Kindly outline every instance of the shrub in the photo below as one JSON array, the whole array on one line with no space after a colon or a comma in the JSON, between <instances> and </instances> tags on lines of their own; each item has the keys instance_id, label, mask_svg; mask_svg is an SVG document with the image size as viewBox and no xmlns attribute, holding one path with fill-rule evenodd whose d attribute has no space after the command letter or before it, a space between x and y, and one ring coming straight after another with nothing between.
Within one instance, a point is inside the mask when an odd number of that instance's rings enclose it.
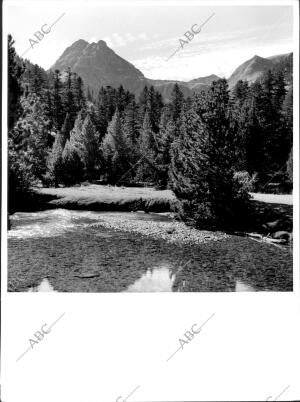
<instances>
[{"instance_id":1,"label":"shrub","mask_svg":"<svg viewBox=\"0 0 300 402\"><path fill-rule=\"evenodd\" d=\"M237 183L239 192L245 192L247 193L253 191L257 179L257 175L256 173L251 176L250 175L247 171L238 171L234 173L234 181Z\"/></svg>"}]
</instances>

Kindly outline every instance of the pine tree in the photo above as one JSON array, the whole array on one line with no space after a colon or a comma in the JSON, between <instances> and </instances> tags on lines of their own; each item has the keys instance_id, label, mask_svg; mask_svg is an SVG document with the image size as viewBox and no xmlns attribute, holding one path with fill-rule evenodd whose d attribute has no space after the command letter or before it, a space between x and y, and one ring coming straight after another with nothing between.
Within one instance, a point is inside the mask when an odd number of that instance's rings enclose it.
<instances>
[{"instance_id":1,"label":"pine tree","mask_svg":"<svg viewBox=\"0 0 300 402\"><path fill-rule=\"evenodd\" d=\"M104 172L106 173L108 180L112 183L116 183L129 171L131 167L129 161L128 154L129 156L129 147L127 138L123 130L122 126L120 113L117 108L112 120L109 124L107 132L103 140L102 147L102 155L104 162ZM128 180L130 176L128 174L127 178Z\"/></svg>"},{"instance_id":2,"label":"pine tree","mask_svg":"<svg viewBox=\"0 0 300 402\"><path fill-rule=\"evenodd\" d=\"M176 129L175 124L172 119L165 124L163 116L161 121L159 135L156 136L158 145L158 152L156 158L156 165L158 170L157 173L157 182L160 188L167 188L169 180L169 167L171 163L171 147L174 141Z\"/></svg>"},{"instance_id":3,"label":"pine tree","mask_svg":"<svg viewBox=\"0 0 300 402\"><path fill-rule=\"evenodd\" d=\"M24 72L24 67L19 59L16 54L14 46L14 41L11 35L8 35L8 130L12 129L15 123L21 114L22 112L20 101L20 98L23 92L21 81L22 75Z\"/></svg>"},{"instance_id":4,"label":"pine tree","mask_svg":"<svg viewBox=\"0 0 300 402\"><path fill-rule=\"evenodd\" d=\"M53 78L53 114L54 126L56 130L60 130L64 120L64 115L62 97L61 98L62 87L60 79L60 74L59 70L55 70Z\"/></svg>"},{"instance_id":5,"label":"pine tree","mask_svg":"<svg viewBox=\"0 0 300 402\"><path fill-rule=\"evenodd\" d=\"M119 112L122 114L123 111L126 105L126 101L127 95L122 85L120 85L120 86L117 90L115 96L115 107L118 108Z\"/></svg>"},{"instance_id":6,"label":"pine tree","mask_svg":"<svg viewBox=\"0 0 300 402\"><path fill-rule=\"evenodd\" d=\"M159 127L159 130L165 129L169 121L172 120L172 116L169 104L165 104L167 105L164 105L162 111L161 110L161 115Z\"/></svg>"},{"instance_id":7,"label":"pine tree","mask_svg":"<svg viewBox=\"0 0 300 402\"><path fill-rule=\"evenodd\" d=\"M46 117L41 104L38 99L34 105L32 113L28 121L31 126L30 131L30 135L28 139L28 150L30 154L30 158L33 170L33 174L38 178L41 179L46 172L46 159L48 151L48 143L50 134L49 125L49 121Z\"/></svg>"},{"instance_id":8,"label":"pine tree","mask_svg":"<svg viewBox=\"0 0 300 402\"><path fill-rule=\"evenodd\" d=\"M116 90L110 86L107 86L106 89L106 103L105 101L106 116L107 122L110 122L111 121L113 116L115 113L117 105L116 96Z\"/></svg>"},{"instance_id":9,"label":"pine tree","mask_svg":"<svg viewBox=\"0 0 300 402\"><path fill-rule=\"evenodd\" d=\"M68 139L62 153L62 179L65 185L69 186L78 183L82 180L83 176L84 166L76 149L72 143Z\"/></svg>"},{"instance_id":10,"label":"pine tree","mask_svg":"<svg viewBox=\"0 0 300 402\"><path fill-rule=\"evenodd\" d=\"M13 205L19 195L29 190L32 185L35 181L35 177L33 176L27 156L26 151L17 149L12 139L8 137L8 160L9 164L8 175L8 199L9 203L8 208L9 211L13 211Z\"/></svg>"},{"instance_id":11,"label":"pine tree","mask_svg":"<svg viewBox=\"0 0 300 402\"><path fill-rule=\"evenodd\" d=\"M162 97L160 93L156 92L153 86L152 85L148 91L147 89L146 96L146 103L143 109L144 115L147 113L149 114L149 117L152 131L155 133L158 133L161 114L163 104L162 101Z\"/></svg>"},{"instance_id":12,"label":"pine tree","mask_svg":"<svg viewBox=\"0 0 300 402\"><path fill-rule=\"evenodd\" d=\"M43 75L42 70L36 63L33 68L33 73L32 88L32 92L36 94L37 96L41 97L42 95L42 93L46 83L45 82Z\"/></svg>"},{"instance_id":13,"label":"pine tree","mask_svg":"<svg viewBox=\"0 0 300 402\"><path fill-rule=\"evenodd\" d=\"M191 110L185 114L181 113L181 122L178 134L172 144L170 152L171 156L171 161L169 173L170 179L170 186L180 201L180 207L179 211L182 218L199 224L200 217L197 216L203 213L203 220L210 218L209 211L207 206L209 190L208 189L208 156L205 157L208 151L208 135L204 132L204 128L198 115L195 110ZM202 198L200 203L199 196Z\"/></svg>"},{"instance_id":14,"label":"pine tree","mask_svg":"<svg viewBox=\"0 0 300 402\"><path fill-rule=\"evenodd\" d=\"M83 88L83 83L82 78L74 73L74 99L77 113L80 111L85 111L86 109L86 101Z\"/></svg>"},{"instance_id":15,"label":"pine tree","mask_svg":"<svg viewBox=\"0 0 300 402\"><path fill-rule=\"evenodd\" d=\"M236 104L241 105L243 105L247 98L249 94L249 86L247 81L239 80L233 89L232 94Z\"/></svg>"},{"instance_id":16,"label":"pine tree","mask_svg":"<svg viewBox=\"0 0 300 402\"><path fill-rule=\"evenodd\" d=\"M69 115L69 124L72 130L77 114L77 110L74 97L75 97L75 90L73 86L73 80L72 75L73 75L70 69L70 67L67 71L67 77L63 93L63 95L62 99L64 112Z\"/></svg>"},{"instance_id":17,"label":"pine tree","mask_svg":"<svg viewBox=\"0 0 300 402\"><path fill-rule=\"evenodd\" d=\"M216 225L234 226L237 220L237 215L247 198L247 194L241 190L234 178L236 159L236 152L238 148L238 130L232 114L228 88L226 80L219 80L213 83L207 97L207 105L205 113L200 117L196 112L196 106L181 115L181 123L179 133L172 146L171 154L170 183L175 195L179 198L182 216L186 219L192 220L197 226Z\"/></svg>"},{"instance_id":18,"label":"pine tree","mask_svg":"<svg viewBox=\"0 0 300 402\"><path fill-rule=\"evenodd\" d=\"M286 97L287 91L285 85L284 74L282 70L280 70L274 73L273 105L274 111L273 122L274 136L272 144L272 151L273 168L277 171L283 168L289 155L291 147L292 133L291 136L287 128L286 123L284 107L284 102Z\"/></svg>"},{"instance_id":19,"label":"pine tree","mask_svg":"<svg viewBox=\"0 0 300 402\"><path fill-rule=\"evenodd\" d=\"M132 165L138 162L139 154L139 143L138 145L140 131L141 127L140 128L139 113L139 109L134 100L129 103L129 104L124 111L124 116L122 122L122 130L127 144L128 150L128 162Z\"/></svg>"},{"instance_id":20,"label":"pine tree","mask_svg":"<svg viewBox=\"0 0 300 402\"><path fill-rule=\"evenodd\" d=\"M139 110L140 124L141 126L143 123L146 111L146 107L148 100L148 91L149 91L147 86L145 86L141 92L138 99Z\"/></svg>"},{"instance_id":21,"label":"pine tree","mask_svg":"<svg viewBox=\"0 0 300 402\"><path fill-rule=\"evenodd\" d=\"M247 81L239 80L235 86L232 92L232 97L231 101L232 105L232 111L234 115L234 119L237 123L238 127L238 131L239 143L240 144L236 167L238 171L247 171L248 167L247 158L247 144L249 132L250 113L249 90L249 86Z\"/></svg>"},{"instance_id":22,"label":"pine tree","mask_svg":"<svg viewBox=\"0 0 300 402\"><path fill-rule=\"evenodd\" d=\"M47 165L48 171L54 182L57 188L59 183L64 183L64 172L63 153L66 143L69 142L70 136L71 124L69 114L67 114L63 125L61 130L56 133L54 142L50 153L47 160ZM75 146L75 141L72 142L72 147Z\"/></svg>"},{"instance_id":23,"label":"pine tree","mask_svg":"<svg viewBox=\"0 0 300 402\"><path fill-rule=\"evenodd\" d=\"M66 142L70 137L70 133L73 127L71 116L67 113L62 127L60 131L61 131L62 147L64 148Z\"/></svg>"},{"instance_id":24,"label":"pine tree","mask_svg":"<svg viewBox=\"0 0 300 402\"><path fill-rule=\"evenodd\" d=\"M21 98L23 92L21 79L24 69L17 56L13 46L14 42L9 34L8 41L8 130L8 211L13 213L16 200L22 193L27 192L34 183L36 179L33 174L32 169L27 150L27 138L29 134L29 129L24 136L24 122L21 116L23 109Z\"/></svg>"},{"instance_id":25,"label":"pine tree","mask_svg":"<svg viewBox=\"0 0 300 402\"><path fill-rule=\"evenodd\" d=\"M274 89L274 83L275 81L273 72L270 70L268 70L268 71L264 73L261 79L261 82L265 93L271 101L273 101Z\"/></svg>"},{"instance_id":26,"label":"pine tree","mask_svg":"<svg viewBox=\"0 0 300 402\"><path fill-rule=\"evenodd\" d=\"M95 179L97 175L98 166L99 160L99 147L98 140L99 136L89 114L88 114L84 120L82 127L82 132L81 137L82 139L81 154L79 153L84 166L85 179L90 180Z\"/></svg>"},{"instance_id":27,"label":"pine tree","mask_svg":"<svg viewBox=\"0 0 300 402\"><path fill-rule=\"evenodd\" d=\"M108 119L109 117L107 111L107 96L106 89L102 86L99 90L96 103L96 115L95 124L101 140L102 140L106 133L108 124Z\"/></svg>"},{"instance_id":28,"label":"pine tree","mask_svg":"<svg viewBox=\"0 0 300 402\"><path fill-rule=\"evenodd\" d=\"M287 93L283 103L283 112L285 116L287 126L289 129L293 127L293 87L290 87Z\"/></svg>"},{"instance_id":29,"label":"pine tree","mask_svg":"<svg viewBox=\"0 0 300 402\"><path fill-rule=\"evenodd\" d=\"M272 71L268 71L262 78L263 94L261 98L260 110L257 112L260 117L260 122L263 132L264 142L263 147L265 163L264 170L261 175L264 182L284 165L288 157L289 149L287 144L284 125L284 121L282 113L282 104L285 93L284 82L283 77L280 72L276 76Z\"/></svg>"},{"instance_id":30,"label":"pine tree","mask_svg":"<svg viewBox=\"0 0 300 402\"><path fill-rule=\"evenodd\" d=\"M59 183L63 183L63 160L62 156L63 152L63 144L64 140L60 132L59 131L56 135L54 143L50 153L49 154L47 161L47 168L51 178L53 179L55 187L58 187Z\"/></svg>"},{"instance_id":31,"label":"pine tree","mask_svg":"<svg viewBox=\"0 0 300 402\"><path fill-rule=\"evenodd\" d=\"M150 112L146 111L142 128L141 127L139 138L139 154L140 162L138 166L136 176L138 180L150 182L152 183L156 181L156 175L157 171L156 160L158 149L158 145L156 139L155 133L153 132L150 117Z\"/></svg>"},{"instance_id":32,"label":"pine tree","mask_svg":"<svg viewBox=\"0 0 300 402\"><path fill-rule=\"evenodd\" d=\"M132 147L136 147L138 141L140 128L138 111L138 107L135 102L134 100L129 103L124 112L124 118L123 127L124 133Z\"/></svg>"},{"instance_id":33,"label":"pine tree","mask_svg":"<svg viewBox=\"0 0 300 402\"><path fill-rule=\"evenodd\" d=\"M250 174L257 172L258 176L258 182L265 183L268 179L269 172L272 171L272 164L271 155L273 131L272 112L272 99L266 93L263 86L260 82L256 82L250 85L249 110L249 117L246 147L247 161L247 169Z\"/></svg>"},{"instance_id":34,"label":"pine tree","mask_svg":"<svg viewBox=\"0 0 300 402\"><path fill-rule=\"evenodd\" d=\"M53 106L51 93L50 89L47 89L45 92L45 105L44 107L45 115L49 122L49 128L51 131L54 127L53 112ZM52 146L53 143L52 138L49 138L48 146Z\"/></svg>"},{"instance_id":35,"label":"pine tree","mask_svg":"<svg viewBox=\"0 0 300 402\"><path fill-rule=\"evenodd\" d=\"M84 159L84 144L83 131L82 129L84 120L86 116L85 116L80 112L79 112L75 121L74 126L70 133L70 137L69 140L72 147L76 151L79 156L82 163L83 163Z\"/></svg>"},{"instance_id":36,"label":"pine tree","mask_svg":"<svg viewBox=\"0 0 300 402\"><path fill-rule=\"evenodd\" d=\"M183 94L178 84L176 83L171 94L170 104L170 108L173 120L176 124L181 114L183 107L183 100L184 102Z\"/></svg>"},{"instance_id":37,"label":"pine tree","mask_svg":"<svg viewBox=\"0 0 300 402\"><path fill-rule=\"evenodd\" d=\"M46 171L46 157L48 150L48 143L50 134L49 121L45 115L44 106L39 97L34 94L30 94L27 98L22 98L22 108L24 112L23 116L19 119L14 128L10 133L10 137L14 143L16 151L25 152L28 165L28 169L30 169L33 176L37 179L42 179L42 178Z\"/></svg>"},{"instance_id":38,"label":"pine tree","mask_svg":"<svg viewBox=\"0 0 300 402\"><path fill-rule=\"evenodd\" d=\"M274 74L274 81L273 100L273 104L275 109L280 110L282 107L287 92L285 87L285 83L284 74L282 70L280 70Z\"/></svg>"},{"instance_id":39,"label":"pine tree","mask_svg":"<svg viewBox=\"0 0 300 402\"><path fill-rule=\"evenodd\" d=\"M93 90L88 86L86 91L86 95L87 101L91 102L93 103L94 101Z\"/></svg>"},{"instance_id":40,"label":"pine tree","mask_svg":"<svg viewBox=\"0 0 300 402\"><path fill-rule=\"evenodd\" d=\"M288 91L286 95L282 106L282 110L284 121L285 130L288 147L290 149L291 149L293 141L293 87L291 86Z\"/></svg>"}]
</instances>

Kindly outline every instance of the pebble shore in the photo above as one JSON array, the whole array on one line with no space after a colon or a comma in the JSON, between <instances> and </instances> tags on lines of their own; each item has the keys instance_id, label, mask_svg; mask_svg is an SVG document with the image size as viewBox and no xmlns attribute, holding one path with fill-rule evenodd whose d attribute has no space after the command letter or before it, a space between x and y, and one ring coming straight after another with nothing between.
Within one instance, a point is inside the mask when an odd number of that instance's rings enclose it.
<instances>
[{"instance_id":1,"label":"pebble shore","mask_svg":"<svg viewBox=\"0 0 300 402\"><path fill-rule=\"evenodd\" d=\"M230 237L224 233L194 229L181 222L169 219L164 214L149 214L149 219L134 219L128 214L124 214L116 216L116 214L105 213L107 214L101 216L100 222L96 224L106 228L122 231L131 232L158 239L163 239L171 243L202 244L211 241L221 240ZM157 216L157 220L151 220L151 216ZM159 220L160 216L162 220Z\"/></svg>"}]
</instances>

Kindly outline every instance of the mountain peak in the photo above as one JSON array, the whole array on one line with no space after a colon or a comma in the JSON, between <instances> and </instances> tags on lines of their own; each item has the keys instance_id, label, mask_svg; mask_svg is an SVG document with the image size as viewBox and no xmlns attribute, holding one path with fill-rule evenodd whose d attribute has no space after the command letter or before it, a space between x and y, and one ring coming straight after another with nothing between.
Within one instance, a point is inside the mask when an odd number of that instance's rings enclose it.
<instances>
[{"instance_id":1,"label":"mountain peak","mask_svg":"<svg viewBox=\"0 0 300 402\"><path fill-rule=\"evenodd\" d=\"M257 55L255 55L252 57L253 58L248 61L251 62L266 62L264 61L269 59L267 59Z\"/></svg>"},{"instance_id":2,"label":"mountain peak","mask_svg":"<svg viewBox=\"0 0 300 402\"><path fill-rule=\"evenodd\" d=\"M84 40L80 39L67 48L56 62L51 68L53 70L57 69L63 71L69 68L74 72L81 76L85 85L98 89L100 85L105 86L119 87L121 84L126 89L139 93L147 83L146 79L142 73L130 63L116 54L113 50L109 48L104 40L100 40L96 43L89 43Z\"/></svg>"},{"instance_id":3,"label":"mountain peak","mask_svg":"<svg viewBox=\"0 0 300 402\"><path fill-rule=\"evenodd\" d=\"M88 42L82 39L80 39L76 41L71 45L71 47L75 47L84 45L88 45Z\"/></svg>"},{"instance_id":4,"label":"mountain peak","mask_svg":"<svg viewBox=\"0 0 300 402\"><path fill-rule=\"evenodd\" d=\"M240 80L246 80L251 83L257 80L266 71L273 68L276 62L282 60L287 57L292 57L287 55L283 55L273 56L266 58L256 55L255 54L252 58L246 61L237 68L228 79L229 87L231 88Z\"/></svg>"},{"instance_id":5,"label":"mountain peak","mask_svg":"<svg viewBox=\"0 0 300 402\"><path fill-rule=\"evenodd\" d=\"M106 42L103 40L99 40L97 44L102 47L108 47Z\"/></svg>"}]
</instances>

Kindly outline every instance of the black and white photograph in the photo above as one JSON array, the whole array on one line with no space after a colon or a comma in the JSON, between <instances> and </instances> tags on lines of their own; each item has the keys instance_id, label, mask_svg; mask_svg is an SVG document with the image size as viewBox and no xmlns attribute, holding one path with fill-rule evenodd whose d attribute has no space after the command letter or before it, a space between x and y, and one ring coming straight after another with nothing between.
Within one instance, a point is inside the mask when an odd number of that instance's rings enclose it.
<instances>
[{"instance_id":1,"label":"black and white photograph","mask_svg":"<svg viewBox=\"0 0 300 402\"><path fill-rule=\"evenodd\" d=\"M57 15L57 20L44 25L25 42L20 21L30 9L15 6L8 42L8 290L12 292L211 292L256 291L293 291L293 11L292 6L202 7L196 15L195 7L162 7L158 16L157 7L107 8L101 11L101 29L89 10L81 10L81 28L65 14Z\"/></svg>"},{"instance_id":2,"label":"black and white photograph","mask_svg":"<svg viewBox=\"0 0 300 402\"><path fill-rule=\"evenodd\" d=\"M3 0L2 127L1 314L2 386L0 399L4 402L104 402L300 401L297 367L300 358L299 247L299 5L297 0L214 1L194 0Z\"/></svg>"}]
</instances>

